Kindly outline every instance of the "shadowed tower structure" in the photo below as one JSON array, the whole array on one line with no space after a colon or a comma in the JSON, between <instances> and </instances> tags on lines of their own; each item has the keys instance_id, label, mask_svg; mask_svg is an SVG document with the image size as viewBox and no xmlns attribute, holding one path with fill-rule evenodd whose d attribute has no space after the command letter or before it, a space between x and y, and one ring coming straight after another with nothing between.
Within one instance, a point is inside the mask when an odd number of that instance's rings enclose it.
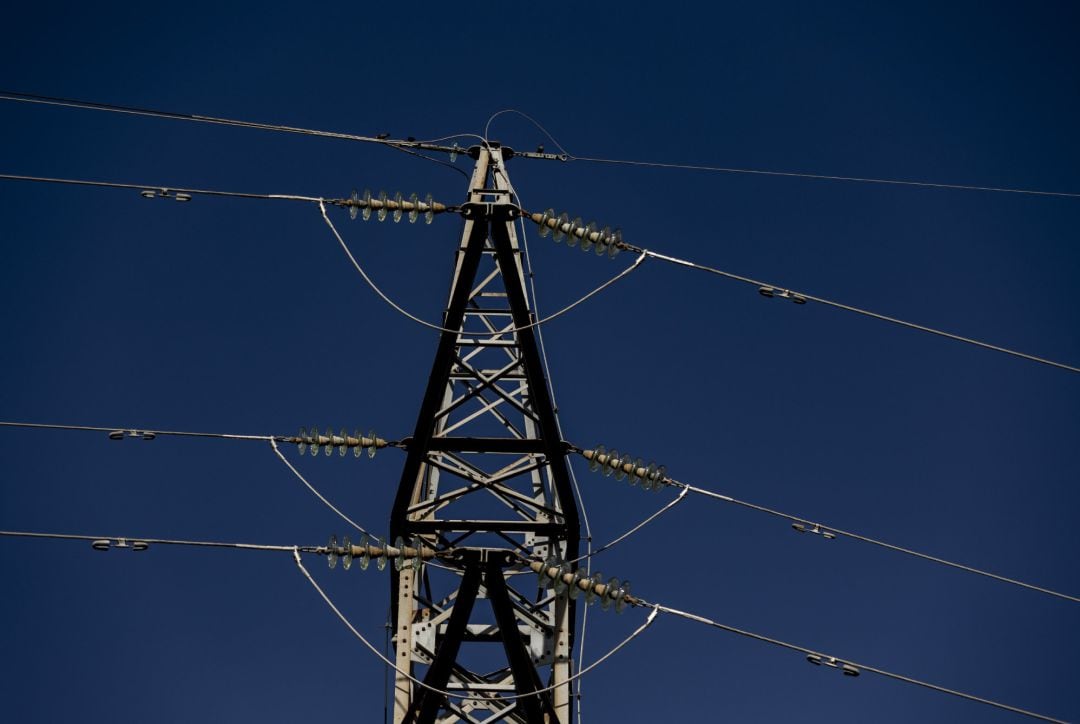
<instances>
[{"instance_id":1,"label":"shadowed tower structure","mask_svg":"<svg viewBox=\"0 0 1080 724\"><path fill-rule=\"evenodd\" d=\"M413 436L405 441L408 453L392 512L389 534L406 546L451 552L437 563L417 557L392 573L391 597L395 657L394 722L571 722L570 682L575 602L538 583L521 558L572 560L578 556L579 524L567 463L535 333L535 316L529 305L522 256L513 222L519 215L504 164L514 153L493 143L469 149L476 162L464 211L465 221L435 357Z\"/></svg>"}]
</instances>

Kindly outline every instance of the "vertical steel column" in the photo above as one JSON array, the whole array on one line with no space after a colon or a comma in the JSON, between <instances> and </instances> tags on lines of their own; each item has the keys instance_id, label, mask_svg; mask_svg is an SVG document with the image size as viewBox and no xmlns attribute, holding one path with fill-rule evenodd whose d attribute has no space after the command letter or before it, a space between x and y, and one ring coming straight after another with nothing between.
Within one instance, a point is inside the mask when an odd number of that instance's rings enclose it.
<instances>
[{"instance_id":1,"label":"vertical steel column","mask_svg":"<svg viewBox=\"0 0 1080 724\"><path fill-rule=\"evenodd\" d=\"M494 144L470 150L476 162L464 213L466 219L443 323L438 346L413 436L405 441L408 452L390 522L391 535L454 554L438 566L425 562L418 571L396 571L391 575L396 674L394 722L500 721L570 724L572 709L567 682L573 633L572 604L549 588L539 589L533 575L512 575L518 557L577 556L579 539L578 517L562 443L533 328L521 256L513 224L517 216L501 149ZM451 695L445 696L412 684L409 675ZM528 695L553 685L555 690Z\"/></svg>"}]
</instances>

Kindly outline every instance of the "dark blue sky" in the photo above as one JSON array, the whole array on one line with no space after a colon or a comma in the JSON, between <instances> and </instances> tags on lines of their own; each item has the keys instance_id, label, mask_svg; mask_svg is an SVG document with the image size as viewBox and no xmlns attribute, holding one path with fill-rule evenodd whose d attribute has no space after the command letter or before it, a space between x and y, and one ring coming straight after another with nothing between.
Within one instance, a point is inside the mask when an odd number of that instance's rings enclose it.
<instances>
[{"instance_id":1,"label":"dark blue sky","mask_svg":"<svg viewBox=\"0 0 1080 724\"><path fill-rule=\"evenodd\" d=\"M363 134L427 137L480 132L490 113L512 106L536 116L572 154L1080 192L1078 11L1069 3L918 3L649 7L549 4L542 7L253 5L242 11L204 4L8 9L0 52L0 88ZM752 288L650 261L626 280L543 330L565 436L585 448L600 443L666 463L674 478L1075 595L1079 592L1080 377L1066 372L816 306L764 300ZM411 433L437 337L383 305L359 279L311 206L200 197L188 205L140 199L137 193L2 182L0 419L289 435L302 425L372 427L389 439ZM629 242L1072 364L1080 363L1078 199L514 160L508 169L526 207L561 211L621 227ZM5 595L0 600L0 708L6 721L381 721L384 671L310 590L287 555L158 548L138 556L67 543L0 540ZM631 578L641 596L813 648L1066 719L1080 718L1078 606L848 541L796 536L784 521L693 497L595 562L605 574ZM112 443L100 434L3 430L0 529L317 545L344 528L261 443L166 439ZM1 172L259 192L346 196L352 188L425 193L455 204L466 191L461 175L374 145L7 103L0 104ZM663 616L650 631L583 681L585 721L1016 721L1016 716L868 675L853 680L806 664L799 655ZM370 273L408 309L432 321L440 314L461 223L445 216L430 227L352 222L339 211L333 218ZM404 457L302 459L286 451L319 488L365 526L383 531ZM529 236L541 313L558 309L625 266ZM595 541L607 542L674 495L649 495L577 468ZM359 628L381 643L389 591L386 573L334 570L313 559L312 570ZM586 662L622 639L644 616L589 613ZM552 144L520 117L496 119L491 136L519 149Z\"/></svg>"}]
</instances>

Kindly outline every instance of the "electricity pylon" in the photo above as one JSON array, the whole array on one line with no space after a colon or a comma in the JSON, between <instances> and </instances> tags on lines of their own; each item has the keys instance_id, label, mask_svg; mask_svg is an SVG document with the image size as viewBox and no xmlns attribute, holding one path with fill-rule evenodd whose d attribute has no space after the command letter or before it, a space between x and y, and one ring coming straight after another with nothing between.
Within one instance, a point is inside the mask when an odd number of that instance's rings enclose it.
<instances>
[{"instance_id":1,"label":"electricity pylon","mask_svg":"<svg viewBox=\"0 0 1080 724\"><path fill-rule=\"evenodd\" d=\"M569 682L574 623L573 601L539 585L521 558L573 560L578 556L579 522L564 446L560 439L553 402L543 370L514 221L520 213L513 201L505 164L513 152L493 143L469 150L476 162L464 211L465 222L435 358L413 436L405 441L408 453L391 515L390 536L406 545L452 552L450 560L426 561L421 557L391 574L391 597L395 659L394 722L543 722L570 724L572 705Z\"/></svg>"}]
</instances>

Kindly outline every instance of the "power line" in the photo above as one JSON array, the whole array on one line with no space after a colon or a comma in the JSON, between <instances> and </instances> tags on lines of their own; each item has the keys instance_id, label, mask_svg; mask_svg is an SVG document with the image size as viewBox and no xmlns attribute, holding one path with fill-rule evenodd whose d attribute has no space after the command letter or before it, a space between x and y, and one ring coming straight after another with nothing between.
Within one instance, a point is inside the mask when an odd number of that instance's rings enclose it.
<instances>
[{"instance_id":1,"label":"power line","mask_svg":"<svg viewBox=\"0 0 1080 724\"><path fill-rule=\"evenodd\" d=\"M528 114L516 109L509 108L498 111L489 118L485 127L485 137L493 120L500 115L512 113L523 117L539 129L563 154L568 161L579 161L593 163L720 173L808 179L955 190L961 190L1071 198L1080 198L1080 193L964 184L957 184L923 181L835 175L826 174L691 164L577 156L568 152L546 128Z\"/></svg>"},{"instance_id":2,"label":"power line","mask_svg":"<svg viewBox=\"0 0 1080 724\"><path fill-rule=\"evenodd\" d=\"M810 520L806 518L786 513L691 485L672 479L668 479L669 484L697 494L788 520L794 523L812 527L802 532L829 534L852 539L939 564L1038 592L1069 601L1080 603L1080 598L1053 590L931 555Z\"/></svg>"},{"instance_id":3,"label":"power line","mask_svg":"<svg viewBox=\"0 0 1080 724\"><path fill-rule=\"evenodd\" d=\"M803 301L810 301L964 343L1073 372L1080 372L1080 368L923 325L907 321L802 292L797 292L730 272L627 244L628 248L641 254L633 265L576 301L553 314L528 326L537 326L557 318L606 288L637 268L646 257L702 271L758 287L762 290ZM166 194L185 194L272 200L298 201L322 204L324 218L357 269L376 293L401 314L424 326L440 331L447 331L440 326L429 323L411 314L386 297L361 269L335 228L325 214L325 203L341 206L348 205L348 200L285 194L264 194L164 186L149 184L138 184L7 174L0 174L0 179L98 187L129 189L144 191L156 190ZM519 331L528 327L522 327L510 331Z\"/></svg>"},{"instance_id":4,"label":"power line","mask_svg":"<svg viewBox=\"0 0 1080 724\"><path fill-rule=\"evenodd\" d=\"M100 103L67 98L0 90L0 100L82 109L210 124L272 131L379 144L390 146L405 146L430 150L440 150L449 151L450 149L425 142L384 138L345 133L324 131L290 126L223 118L196 114L187 114L133 106Z\"/></svg>"},{"instance_id":5,"label":"power line","mask_svg":"<svg viewBox=\"0 0 1080 724\"><path fill-rule=\"evenodd\" d=\"M282 442L306 446L310 445L313 452L322 445L327 449L336 448L340 450L351 448L369 449L369 455L373 455L372 448L403 447L402 441L389 441L373 436L369 437L340 435L336 436L328 431L322 436L313 427L309 435L303 428L299 436L241 434L163 430L129 427L115 427L0 421L0 427L35 429L48 429L78 431L105 432L109 434L110 439L119 440L129 437L140 437L146 440L151 440L159 436L187 437L272 442Z\"/></svg>"},{"instance_id":6,"label":"power line","mask_svg":"<svg viewBox=\"0 0 1080 724\"><path fill-rule=\"evenodd\" d=\"M361 533L365 535L380 540L379 536L375 536L354 521L334 505L317 490L287 459L280 451L274 438L270 438L269 441L275 454L316 497L343 520L348 523Z\"/></svg>"},{"instance_id":7,"label":"power line","mask_svg":"<svg viewBox=\"0 0 1080 724\"><path fill-rule=\"evenodd\" d=\"M1080 598L973 567L817 522L808 518L780 511L676 480L668 477L666 483L693 493L778 517L795 523L812 526L811 532L825 532L867 543L957 569L1080 604ZM109 427L0 421L0 427L104 432L121 437L171 436L271 442L276 454L311 491L347 522L362 532L367 532L332 505L290 464L277 447L277 442L292 442L291 436L253 435L183 431L156 430L125 427ZM588 558L614 545L681 501L682 494L672 502L662 508L626 533L607 544L601 549L581 557ZM572 450L581 453L586 451L571 445ZM401 446L401 442L390 442L387 446Z\"/></svg>"},{"instance_id":8,"label":"power line","mask_svg":"<svg viewBox=\"0 0 1080 724\"><path fill-rule=\"evenodd\" d=\"M207 433L189 433L169 432L165 432L161 434L187 435L189 436L212 437L216 437L240 439L258 439L270 442L274 449L282 460L303 480L303 479L293 466L289 464L277 449L277 441L282 440L285 438L270 436L238 436ZM999 705L992 702L968 695L962 694L928 684L915 680L911 680L903 677L867 667L864 667L869 671L870 671L888 676L913 683L949 693L956 694L963 697L990 704L996 706L1001 706L1010 710L1038 717L1040 715L1031 715L1030 713L1004 706L1005 705ZM973 340L968 340L964 338L955 337L954 335L950 335L946 333L942 333L932 329L919 327L918 325L912 325L909 323L905 323L886 317L884 317L853 308L847 307L843 305L812 297L806 297L809 299L836 306L861 313L868 314L885 320L903 324L907 326L912 326L918 329L922 329L925 331L929 331L956 339L960 339L961 341L974 342ZM226 192L209 192L197 191L197 193L206 193L227 196L241 196L253 198L287 198L293 200L301 200L309 202L318 202L322 208L324 218L326 214L325 207L322 199L311 197L285 197L269 195L241 194L233 194ZM962 566L958 564L953 564L921 554L916 553L900 548L861 537L854 534L844 534L851 537L884 546L907 553L912 553L915 555L951 565L978 573L982 573L982 572ZM682 262L670 257L665 258L652 252L647 252L642 250L642 255L634 265L634 266L624 272L614 279L610 281L605 285L612 283L623 275L637 267L644 259L647 255L656 258L661 258L664 260L671 262ZM991 349L995 349L1006 352L1038 361L1059 366L1065 367L1074 371L1080 371L1080 369L1070 367L1056 363L1049 362L1038 358L1034 358L1007 350L976 342L974 343L990 347ZM658 605L656 605L653 610L652 614L646 624L647 625L651 623L658 610L663 610L666 612L672 613L675 615L684 615L684 617L693 617L693 614L684 614L683 612L679 612L674 609L663 608ZM731 629L730 627L726 627L721 624L718 624L714 622L708 622L717 627L735 631L744 635L748 635L768 641L771 643L778 643L782 645L792 646L780 642L751 634L747 632L741 632L736 629ZM268 550L282 551L283 550L292 550L297 558L297 563L303 570L303 566L300 564L298 552L301 549L293 547L279 547L265 548ZM52 181L62 181L64 180L49 179L30 177L15 177L3 176L3 178L10 178L20 180ZM84 182L88 185L117 186L128 188L148 188L140 186L138 187L125 185L109 184L102 182ZM673 505L681 500L683 495L690 489L689 486L685 486L678 499L654 515L658 515L669 508ZM753 281L744 278L740 278L718 270L713 270L706 267L704 270L709 271L741 280L742 281L751 282ZM115 431L115 428L89 428L65 426L64 429L82 429L102 431ZM59 426L51 426L27 424L3 423L0 424L6 424L23 427L61 427ZM414 153L414 152L385 141L380 141L399 150L409 153ZM290 129L286 127L280 127L278 128L272 128L269 130L288 130L294 132L299 132L304 129ZM729 502L735 502L753 508L759 508L750 504L745 504L740 501L736 501L733 499L728 499ZM204 545L226 545L230 547L236 547L244 544L210 544L208 543ZM575 302L575 305L583 301L593 294L597 293L601 289L597 289L578 302ZM243 125L252 125L252 127L264 127L262 124L245 124L241 122L236 122L236 124ZM1054 593L1045 589L1039 589L1036 587L1030 586L1021 583L1020 585L1022 585L1049 593ZM364 140L377 141L380 139L371 139L359 137L355 137L354 140ZM206 120L205 118L197 117L190 117L185 120ZM773 511L769 511L768 509L760 508L759 509L778 515L784 515ZM575 160L598 161L603 161L598 159L585 159L583 158ZM1065 596L1062 594L1053 594L1074 600L1079 600L1071 597ZM634 531L633 530L615 541L620 540ZM312 132L316 135L331 135L329 134L324 134L317 132ZM46 534L41 534L46 537L62 537L60 536L49 536ZM1019 583L1008 579L1000 579L1015 583ZM991 574L983 574L986 575L990 575L996 578L1002 578ZM986 190L1006 190L1004 189L983 189ZM649 518L642 524L643 525L653 518ZM561 311L557 314L561 314L565 311L568 311L569 308L566 310ZM1020 192L1023 193L1041 193L1039 192ZM584 674L586 671L581 671L578 675ZM309 580L314 584L314 581L308 576ZM698 489L695 489L694 492L702 492ZM1050 719L1045 719L1049 721L1057 721ZM233 125L233 123L231 122L226 125ZM541 322L535 322L536 326ZM694 620L696 620L700 617L695 617ZM326 223L330 223L328 218ZM401 312L405 311L398 308ZM457 330L447 330L450 331L459 331ZM147 433L152 431L143 431ZM800 650L807 651L809 650L797 649ZM326 203L334 203L329 201ZM791 516L783 516L787 518ZM333 604L331 603L331 607L333 608ZM847 179L850 180L857 180L855 179ZM308 485L309 489L312 486ZM332 229L334 227L330 224ZM553 317L559 315L552 315ZM315 584L317 589L319 587ZM527 328L526 326L521 329ZM326 601L330 604L329 600ZM216 122L215 120L210 122ZM419 153L414 155L420 155ZM429 160L435 160L434 158ZM360 274L363 274L362 270ZM533 326L532 324L527 326ZM305 479L305 485L307 482ZM317 491L315 495L318 495ZM169 540L164 542L170 542ZM340 235L339 237L338 236L340 242ZM324 498L324 502L326 502ZM573 680L572 676L571 680ZM1046 717L1039 717L1042 718Z\"/></svg>"},{"instance_id":9,"label":"power line","mask_svg":"<svg viewBox=\"0 0 1080 724\"><path fill-rule=\"evenodd\" d=\"M994 351L1074 372L1080 372L1080 368L922 325L892 317L842 303L781 287L777 285L661 253L625 242L618 229L613 233L607 228L597 231L592 224L580 226L580 217L568 222L568 215L564 213L556 217L553 210L549 209L543 213L529 212L519 207L520 214L528 217L541 228L542 234L554 229L556 243L564 234L567 238L567 245L572 246L581 238L582 250L588 250L594 243L600 252L606 248L612 256L622 248L672 264L705 272L757 287L761 296L784 298L801 305L811 301L835 308Z\"/></svg>"},{"instance_id":10,"label":"power line","mask_svg":"<svg viewBox=\"0 0 1080 724\"><path fill-rule=\"evenodd\" d=\"M565 563L572 564L585 559L589 559L611 548L626 539L640 530L646 525L651 522L683 501L687 492L691 492L689 488L684 487L681 493L668 503L657 510L622 534L605 544L594 550L590 547L586 554L571 560L565 561Z\"/></svg>"},{"instance_id":11,"label":"power line","mask_svg":"<svg viewBox=\"0 0 1080 724\"><path fill-rule=\"evenodd\" d=\"M407 147L453 153L463 149L439 146L430 142L376 137L201 115L172 112L133 106L100 103L67 98L0 90L0 100L47 105L238 127L380 144L403 150ZM722 173L783 177L957 190L963 190L1072 198L1080 198L1080 193L1049 191L1016 188L849 176L743 168L579 156L568 153L543 126L529 116L515 109L505 109L491 116L486 124L484 143L492 119L504 113L517 113L533 123L542 131L564 152L561 160ZM461 137L473 134L456 134Z\"/></svg>"},{"instance_id":12,"label":"power line","mask_svg":"<svg viewBox=\"0 0 1080 724\"><path fill-rule=\"evenodd\" d=\"M507 108L493 113L487 120L485 124L484 135L485 141L487 140L491 124L497 117L507 114L515 114L524 118L534 125L539 130L562 152L562 156L568 159L572 156L546 128L531 116L517 109L511 108Z\"/></svg>"},{"instance_id":13,"label":"power line","mask_svg":"<svg viewBox=\"0 0 1080 724\"><path fill-rule=\"evenodd\" d=\"M655 478L646 479L647 470L629 461L632 457L617 458L617 454L606 453L599 447L594 450L583 450L575 445L569 445L569 450L578 454L590 461L590 468L604 470L605 474L618 472L621 480L624 476L633 483L639 480L653 488L665 485L683 488L683 492L667 506L656 513L656 515L673 506L688 492L711 498L781 518L792 523L796 530L802 533L815 533L827 538L843 537L864 542L921 559L989 578L1076 603L1080 603L1077 596L1030 584L968 565L948 560L866 536L789 513L759 505L670 478L658 471Z\"/></svg>"},{"instance_id":14,"label":"power line","mask_svg":"<svg viewBox=\"0 0 1080 724\"><path fill-rule=\"evenodd\" d=\"M462 169L451 162L443 161L405 147L392 144L388 144L394 149L415 157L432 162L452 170L462 175L467 179L470 178L469 174Z\"/></svg>"},{"instance_id":15,"label":"power line","mask_svg":"<svg viewBox=\"0 0 1080 724\"><path fill-rule=\"evenodd\" d=\"M944 183L863 177L832 175L810 173L686 164L584 157L570 155L568 160L596 163L699 171L738 174L851 182L955 190L961 190L1072 198L1080 198L1080 193L1049 191L1016 188Z\"/></svg>"},{"instance_id":16,"label":"power line","mask_svg":"<svg viewBox=\"0 0 1080 724\"><path fill-rule=\"evenodd\" d=\"M111 188L145 191L159 191L184 194L254 199L297 201L315 203L325 200L320 197L284 194L267 194L200 189L152 184L139 184L50 177L45 177L0 173L0 179L4 180ZM329 204L342 205L345 199L325 199Z\"/></svg>"},{"instance_id":17,"label":"power line","mask_svg":"<svg viewBox=\"0 0 1080 724\"><path fill-rule=\"evenodd\" d=\"M397 221L397 215L408 211L412 222L422 212L432 218L437 214L462 211L460 207L434 202L429 195L426 201L379 198L375 199L358 197L355 191L350 199L284 194L265 194L201 189L145 184L97 181L78 179L32 176L0 173L0 180L7 180L109 188L139 190L144 198L171 198L176 201L187 202L192 195L203 195L252 199L296 201L319 204L323 209L324 217L326 204L349 209L351 215L355 216L357 210L363 208L366 215L373 209L378 209L380 214L385 214L389 209L393 209ZM441 163L436 159L407 151L430 161Z\"/></svg>"},{"instance_id":18,"label":"power line","mask_svg":"<svg viewBox=\"0 0 1080 724\"><path fill-rule=\"evenodd\" d=\"M785 519L794 523L811 526L810 532L825 532L863 542L1006 583L1074 602L1080 603L1080 598L973 567L817 522L805 517L780 511L666 477L667 484L693 493ZM102 432L112 435L120 434L115 438L169 436L270 442L278 456L313 493L345 520L362 532L366 531L330 504L288 461L277 448L277 442L292 442L295 438L278 435L256 435L147 429L126 427L112 427L0 421L0 427ZM629 531L597 550L581 558L588 558L618 543L681 501L681 496L660 509ZM403 443L395 441L386 444L391 447L401 447ZM580 454L586 451L571 444L572 450Z\"/></svg>"},{"instance_id":19,"label":"power line","mask_svg":"<svg viewBox=\"0 0 1080 724\"><path fill-rule=\"evenodd\" d=\"M694 614L639 599L641 605L648 606L656 610L765 643L806 654L811 662L843 669L844 673L853 676L858 676L861 671L865 671L902 682L915 685L967 700L976 702L1036 719L1057 724L1066 724L1062 720L988 699L885 670L849 660L827 655L802 646L741 629Z\"/></svg>"},{"instance_id":20,"label":"power line","mask_svg":"<svg viewBox=\"0 0 1080 724\"><path fill-rule=\"evenodd\" d=\"M219 196L254 199L299 201L319 204L324 220L354 266L371 289L389 306L407 318L421 325L440 332L456 332L428 322L406 310L387 296L365 272L326 213L326 204L344 207L355 206L355 201L346 199L328 199L310 196L237 192L139 184L6 174L0 174L0 179L18 181L139 190L145 194L151 192L164 197L170 196L181 201L187 200L176 194ZM578 299L552 314L523 326L510 328L499 332L500 335L515 333L539 326L555 319L575 308L637 269L646 260L647 256L643 251L630 266ZM436 163L442 163L437 160L413 153ZM447 211L457 211L452 207L446 207Z\"/></svg>"},{"instance_id":21,"label":"power line","mask_svg":"<svg viewBox=\"0 0 1080 724\"><path fill-rule=\"evenodd\" d=\"M278 447L278 442L294 442L300 439L291 436L255 435L244 435L219 433L155 430L135 428L108 427L14 422L2 421L0 427L102 432L107 432L113 440L128 437L151 439L160 436L190 437L269 442L275 454L314 495L342 519L363 534L379 539L350 518L327 499L287 460Z\"/></svg>"},{"instance_id":22,"label":"power line","mask_svg":"<svg viewBox=\"0 0 1080 724\"><path fill-rule=\"evenodd\" d=\"M1058 362L938 329L904 320L801 292L795 291L723 270L652 251L647 249L641 251L649 257L677 265L702 271L758 287L760 292L766 296L779 296L789 298L799 303L814 302L911 329L928 333L986 349L1073 372L1080 372L1080 367Z\"/></svg>"},{"instance_id":23,"label":"power line","mask_svg":"<svg viewBox=\"0 0 1080 724\"><path fill-rule=\"evenodd\" d=\"M319 551L320 546L271 545L243 543L135 537L131 536L111 536L51 533L19 531L6 531L0 530L0 536L21 538L71 540L95 542L104 540L115 541L137 542L156 545L169 545L216 548L228 548L259 551L282 552L292 553L296 550L306 553L315 553Z\"/></svg>"},{"instance_id":24,"label":"power line","mask_svg":"<svg viewBox=\"0 0 1080 724\"><path fill-rule=\"evenodd\" d=\"M575 591L586 591L590 601L602 596L609 604L614 598L617 612L625 605L650 608L656 613L664 612L763 642L804 653L809 662L817 665L840 669L845 676L858 677L864 670L894 679L1047 721L1055 722L1059 720L917 679L819 652L815 650L760 634L717 622L699 615L682 611L632 595L615 579L606 585L599 581L581 577L581 570L575 572L557 559L550 559L543 563L534 560L520 559L533 571L539 574L542 580L548 580Z\"/></svg>"},{"instance_id":25,"label":"power line","mask_svg":"<svg viewBox=\"0 0 1080 724\"><path fill-rule=\"evenodd\" d=\"M460 133L427 140L403 139L392 139L387 136L372 136L318 130L282 125L223 118L196 114L187 114L125 105L109 104L65 98L0 90L0 100L109 112L124 114L256 129L379 144L443 165L468 176L464 171L453 164L431 158L412 149L449 153L453 157L468 150L456 145L450 146L439 145L439 142L459 138L476 138L485 143L486 139L471 133ZM521 154L527 156L534 154Z\"/></svg>"},{"instance_id":26,"label":"power line","mask_svg":"<svg viewBox=\"0 0 1080 724\"><path fill-rule=\"evenodd\" d=\"M122 437L143 437L147 440L157 436L167 436L228 439L235 440L289 442L289 436L253 435L203 432L161 430L126 427L112 427L35 423L7 421L0 421L0 427L36 429L48 429L78 431L87 431L112 433L123 433L115 439ZM148 435L152 437L145 438Z\"/></svg>"},{"instance_id":27,"label":"power line","mask_svg":"<svg viewBox=\"0 0 1080 724\"><path fill-rule=\"evenodd\" d=\"M1044 721L1064 724L1061 720L882 669L821 653L815 650L724 624L710 619L637 597L637 605L652 608L652 612L642 625L607 653L588 666L584 667L562 685L569 684L615 654L652 624L659 611L732 633L815 657L827 660L832 667L846 664L857 669L854 674L865 671L889 678ZM19 538L73 540L94 542L109 541L137 542L146 544L238 549L256 551L293 553L296 564L305 577L339 618L368 648L388 666L396 669L394 663L385 657L359 633L316 582L300 561L300 553L319 553L321 546L292 546L176 539L146 538L127 536L104 536L0 530L0 536ZM447 696L461 696L462 692L451 692L433 689L436 693ZM425 683L406 674L417 685L430 689ZM550 690L552 686L520 696L528 696Z\"/></svg>"}]
</instances>

